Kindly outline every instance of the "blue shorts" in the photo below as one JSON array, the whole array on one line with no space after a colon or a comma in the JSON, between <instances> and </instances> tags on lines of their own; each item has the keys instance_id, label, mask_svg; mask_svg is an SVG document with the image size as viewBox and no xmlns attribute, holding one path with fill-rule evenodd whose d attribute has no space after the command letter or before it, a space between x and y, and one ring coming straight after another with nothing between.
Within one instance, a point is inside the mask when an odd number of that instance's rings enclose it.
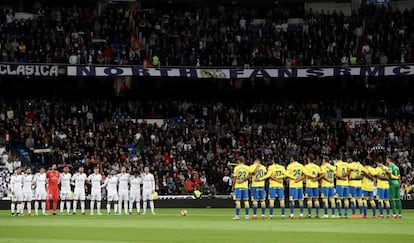
<instances>
[{"instance_id":1,"label":"blue shorts","mask_svg":"<svg viewBox=\"0 0 414 243\"><path fill-rule=\"evenodd\" d=\"M269 188L269 199L273 199L273 201L276 197L280 199L284 199L284 188Z\"/></svg>"},{"instance_id":2,"label":"blue shorts","mask_svg":"<svg viewBox=\"0 0 414 243\"><path fill-rule=\"evenodd\" d=\"M321 190L322 190L321 194L321 198L333 198L335 196L334 192L334 188L333 186L331 187L322 187Z\"/></svg>"},{"instance_id":3,"label":"blue shorts","mask_svg":"<svg viewBox=\"0 0 414 243\"><path fill-rule=\"evenodd\" d=\"M362 188L360 187L349 186L348 188L350 196L354 198L358 198L362 197Z\"/></svg>"},{"instance_id":4,"label":"blue shorts","mask_svg":"<svg viewBox=\"0 0 414 243\"><path fill-rule=\"evenodd\" d=\"M252 196L253 200L260 201L264 201L265 199L265 191L264 187L253 187L251 188Z\"/></svg>"},{"instance_id":5,"label":"blue shorts","mask_svg":"<svg viewBox=\"0 0 414 243\"><path fill-rule=\"evenodd\" d=\"M377 195L378 199L385 200L390 199L390 193L389 189L385 189L379 188L377 190Z\"/></svg>"},{"instance_id":6,"label":"blue shorts","mask_svg":"<svg viewBox=\"0 0 414 243\"><path fill-rule=\"evenodd\" d=\"M370 191L362 190L362 196L365 198L373 198L374 196L373 195L373 191Z\"/></svg>"},{"instance_id":7,"label":"blue shorts","mask_svg":"<svg viewBox=\"0 0 414 243\"><path fill-rule=\"evenodd\" d=\"M247 200L249 199L248 190L247 188L235 188L235 198L233 199L238 200Z\"/></svg>"},{"instance_id":8,"label":"blue shorts","mask_svg":"<svg viewBox=\"0 0 414 243\"><path fill-rule=\"evenodd\" d=\"M336 187L336 191L337 197L342 198L347 198L349 197L348 186L344 186L338 185Z\"/></svg>"},{"instance_id":9,"label":"blue shorts","mask_svg":"<svg viewBox=\"0 0 414 243\"><path fill-rule=\"evenodd\" d=\"M318 198L319 196L319 188L306 188L306 197L309 198Z\"/></svg>"},{"instance_id":10,"label":"blue shorts","mask_svg":"<svg viewBox=\"0 0 414 243\"><path fill-rule=\"evenodd\" d=\"M303 200L304 196L303 195L303 188L289 188L289 200Z\"/></svg>"}]
</instances>

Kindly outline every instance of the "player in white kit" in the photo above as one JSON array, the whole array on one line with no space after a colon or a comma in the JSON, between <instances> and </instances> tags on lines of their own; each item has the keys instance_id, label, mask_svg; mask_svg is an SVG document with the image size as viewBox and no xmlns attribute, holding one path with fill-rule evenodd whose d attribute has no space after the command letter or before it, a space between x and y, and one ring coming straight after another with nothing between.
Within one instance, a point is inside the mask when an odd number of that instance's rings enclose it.
<instances>
[{"instance_id":1,"label":"player in white kit","mask_svg":"<svg viewBox=\"0 0 414 243\"><path fill-rule=\"evenodd\" d=\"M154 209L153 194L155 191L155 180L153 174L149 173L149 167L145 167L144 170L144 174L142 175L143 187L142 195L143 197L143 215L146 215L147 201L149 201L151 212L154 216L155 214Z\"/></svg>"},{"instance_id":2,"label":"player in white kit","mask_svg":"<svg viewBox=\"0 0 414 243\"><path fill-rule=\"evenodd\" d=\"M128 211L129 189L129 182L130 176L127 172L126 174L126 168L124 167L121 168L121 173L117 175L119 180L119 204L118 206L119 210L119 214L122 214L122 202L124 202L124 210L126 215L129 215Z\"/></svg>"},{"instance_id":3,"label":"player in white kit","mask_svg":"<svg viewBox=\"0 0 414 243\"><path fill-rule=\"evenodd\" d=\"M28 213L29 216L33 216L32 212L31 212L33 196L32 185L33 187L33 176L31 172L31 168L27 168L23 179L23 198L22 211L24 210L25 204L27 205L27 209Z\"/></svg>"},{"instance_id":4,"label":"player in white kit","mask_svg":"<svg viewBox=\"0 0 414 243\"><path fill-rule=\"evenodd\" d=\"M111 205L112 203L114 206L114 212L115 216L117 214L118 204L118 194L117 190L118 182L118 178L115 173L116 173L114 169L112 169L109 174L104 183L101 187L106 187L107 191L107 214L110 215Z\"/></svg>"},{"instance_id":5,"label":"player in white kit","mask_svg":"<svg viewBox=\"0 0 414 243\"><path fill-rule=\"evenodd\" d=\"M11 176L10 185L11 192L12 196L11 205L11 215L15 217L15 209L16 211L16 215L19 216L22 211L23 191L22 193L23 181L23 176L21 173L21 169L22 168L18 167L15 169L15 173Z\"/></svg>"},{"instance_id":6,"label":"player in white kit","mask_svg":"<svg viewBox=\"0 0 414 243\"><path fill-rule=\"evenodd\" d=\"M130 194L129 203L129 211L130 215L132 215L134 202L135 204L136 202L137 213L140 214L140 207L141 193L141 189L142 179L139 175L139 171L134 171L133 177L132 175L130 178L130 189L129 196Z\"/></svg>"},{"instance_id":7,"label":"player in white kit","mask_svg":"<svg viewBox=\"0 0 414 243\"><path fill-rule=\"evenodd\" d=\"M83 167L79 167L78 172L76 173L72 176L72 180L75 184L74 193L73 210L73 214L76 214L77 206L77 202L80 201L81 211L82 215L86 214L85 213L85 198L86 200L85 191L85 182L87 178L86 174L84 173L84 169Z\"/></svg>"},{"instance_id":8,"label":"player in white kit","mask_svg":"<svg viewBox=\"0 0 414 243\"><path fill-rule=\"evenodd\" d=\"M96 200L97 208L97 213L98 215L102 215L100 211L101 205L101 187L102 177L100 173L99 172L99 168L95 167L94 169L94 173L88 176L87 180L91 185L91 189L90 208L91 213L89 214L94 215L94 211L93 213L94 207L95 202Z\"/></svg>"},{"instance_id":9,"label":"player in white kit","mask_svg":"<svg viewBox=\"0 0 414 243\"><path fill-rule=\"evenodd\" d=\"M61 173L59 177L60 191L60 215L63 215L64 207L64 206L66 202L67 215L70 215L71 201L72 196L71 187L71 179L72 175L69 171L69 167L65 166L63 169L63 173Z\"/></svg>"},{"instance_id":10,"label":"player in white kit","mask_svg":"<svg viewBox=\"0 0 414 243\"><path fill-rule=\"evenodd\" d=\"M45 168L41 167L40 166L39 173L35 174L34 179L34 183L36 187L35 192L35 202L34 206L35 210L35 215L38 216L39 202L41 202L42 214L47 216L46 209L47 189L46 191L47 184L47 180L45 172Z\"/></svg>"}]
</instances>

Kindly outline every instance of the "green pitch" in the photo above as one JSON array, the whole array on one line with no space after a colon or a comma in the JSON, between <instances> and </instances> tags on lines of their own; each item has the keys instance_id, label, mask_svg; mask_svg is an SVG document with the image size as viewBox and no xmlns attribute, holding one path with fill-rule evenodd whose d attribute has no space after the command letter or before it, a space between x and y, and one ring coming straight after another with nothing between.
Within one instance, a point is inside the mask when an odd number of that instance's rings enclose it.
<instances>
[{"instance_id":1,"label":"green pitch","mask_svg":"<svg viewBox=\"0 0 414 243\"><path fill-rule=\"evenodd\" d=\"M294 220L276 218L272 220L246 220L242 217L239 221L233 221L234 211L230 209L188 209L188 216L180 216L180 209L156 209L157 215L107 216L108 215L98 216L80 215L72 216L65 216L11 217L9 211L0 211L0 242L135 242L264 242L332 242L336 243L345 242L362 242L367 243L372 242L376 243L383 242L413 242L414 236L414 210L404 210L403 219L292 219Z\"/></svg>"}]
</instances>

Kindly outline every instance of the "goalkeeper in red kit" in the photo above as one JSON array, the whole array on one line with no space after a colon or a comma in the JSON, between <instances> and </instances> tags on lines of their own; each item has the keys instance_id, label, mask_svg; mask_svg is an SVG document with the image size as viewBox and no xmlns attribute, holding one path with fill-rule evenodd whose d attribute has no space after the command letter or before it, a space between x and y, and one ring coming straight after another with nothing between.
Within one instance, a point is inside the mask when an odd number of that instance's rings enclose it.
<instances>
[{"instance_id":1,"label":"goalkeeper in red kit","mask_svg":"<svg viewBox=\"0 0 414 243\"><path fill-rule=\"evenodd\" d=\"M46 177L48 182L48 195L46 203L46 209L49 215L50 213L50 200L53 200L53 215L56 215L57 203L57 201L59 197L59 191L58 187L59 179L59 172L56 170L57 168L56 164L53 164L50 170L46 173Z\"/></svg>"}]
</instances>

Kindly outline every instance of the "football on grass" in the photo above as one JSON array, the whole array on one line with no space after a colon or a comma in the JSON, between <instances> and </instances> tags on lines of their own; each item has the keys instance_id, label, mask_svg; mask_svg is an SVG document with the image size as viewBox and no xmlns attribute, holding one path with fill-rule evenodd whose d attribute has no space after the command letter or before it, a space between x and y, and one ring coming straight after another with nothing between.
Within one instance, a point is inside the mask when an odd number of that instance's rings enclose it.
<instances>
[{"instance_id":1,"label":"football on grass","mask_svg":"<svg viewBox=\"0 0 414 243\"><path fill-rule=\"evenodd\" d=\"M183 209L181 211L181 215L183 216L187 216L187 210Z\"/></svg>"}]
</instances>

